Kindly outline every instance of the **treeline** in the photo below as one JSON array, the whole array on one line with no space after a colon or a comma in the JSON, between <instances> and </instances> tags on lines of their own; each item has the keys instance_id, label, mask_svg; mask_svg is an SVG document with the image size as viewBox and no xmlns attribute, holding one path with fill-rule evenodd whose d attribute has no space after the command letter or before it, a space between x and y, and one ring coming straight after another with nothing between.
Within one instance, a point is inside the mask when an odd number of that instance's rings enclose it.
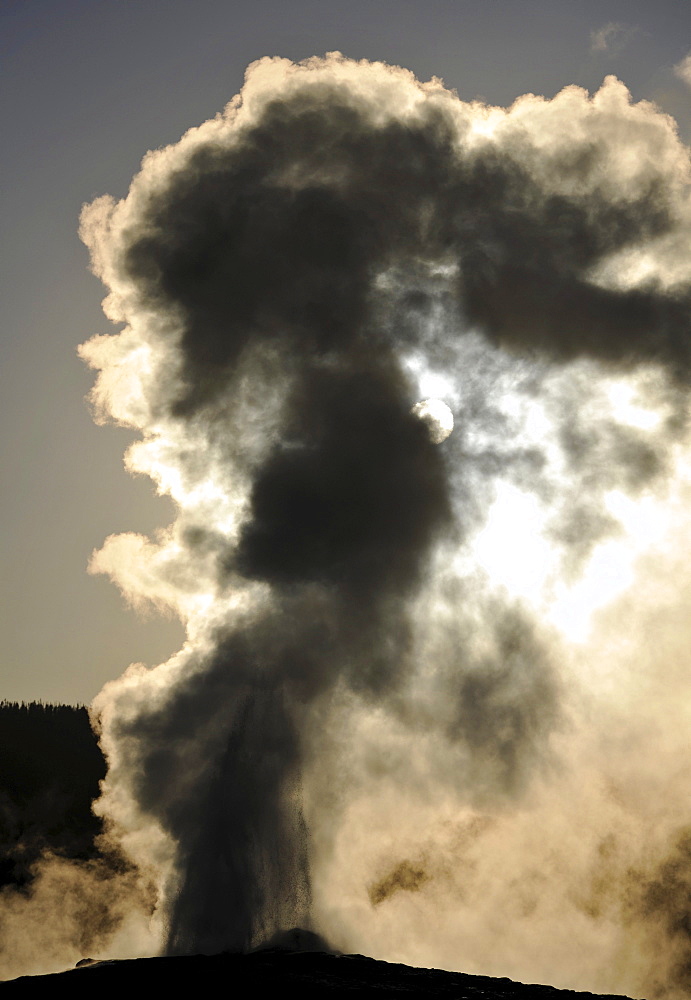
<instances>
[{"instance_id":1,"label":"treeline","mask_svg":"<svg viewBox=\"0 0 691 1000\"><path fill-rule=\"evenodd\" d=\"M105 763L84 707L2 701L0 705L0 886L26 887L32 879L32 867L41 855L48 851L70 858L87 859L97 855L94 839L101 831L100 821L91 813L91 804L99 791L99 782L105 775Z\"/></svg>"}]
</instances>

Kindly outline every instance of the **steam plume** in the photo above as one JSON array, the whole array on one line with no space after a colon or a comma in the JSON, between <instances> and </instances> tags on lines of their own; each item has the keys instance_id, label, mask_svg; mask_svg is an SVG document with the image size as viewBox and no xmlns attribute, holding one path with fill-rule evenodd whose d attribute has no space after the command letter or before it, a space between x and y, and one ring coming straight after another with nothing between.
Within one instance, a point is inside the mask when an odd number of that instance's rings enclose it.
<instances>
[{"instance_id":1,"label":"steam plume","mask_svg":"<svg viewBox=\"0 0 691 1000\"><path fill-rule=\"evenodd\" d=\"M673 990L686 976L679 919L661 935L646 915L666 905L656 887L667 875L681 817L675 809L660 826L628 785L617 739L630 686L624 666L608 689L592 670L606 645L584 646L594 610L620 596L639 571L635 512L647 501L670 518L683 507L689 341L689 161L671 120L610 77L593 97L573 86L548 101L527 94L508 111L465 103L436 80L423 85L405 70L329 56L299 64L268 58L250 66L243 92L215 119L187 133L177 145L148 154L124 201L100 198L84 210L81 232L108 292L104 310L123 332L87 342L81 353L100 373L92 398L99 414L142 432L126 458L131 471L148 473L178 504L178 520L154 542L132 535L109 538L92 567L111 574L130 598L174 607L188 626L188 641L170 661L150 671L138 665L103 690L92 707L110 767L98 808L131 860L158 879L160 938L169 952L250 948L282 926L315 923L339 944L394 957L597 988L648 989L649 967L625 956L666 949L660 989ZM442 397L454 411L455 431L438 446L410 408L427 396ZM580 876L595 878L608 849L606 906L574 899ZM449 932L427 937L410 900L443 917ZM515 937L488 932L506 899ZM579 935L593 962L567 960L565 942ZM621 575L604 586L596 571L602 555ZM669 753L678 751L684 713L677 706ZM564 941L555 941L554 914L560 907ZM581 621L580 646L569 642L575 621ZM628 849L637 836L647 859Z\"/></svg>"}]
</instances>

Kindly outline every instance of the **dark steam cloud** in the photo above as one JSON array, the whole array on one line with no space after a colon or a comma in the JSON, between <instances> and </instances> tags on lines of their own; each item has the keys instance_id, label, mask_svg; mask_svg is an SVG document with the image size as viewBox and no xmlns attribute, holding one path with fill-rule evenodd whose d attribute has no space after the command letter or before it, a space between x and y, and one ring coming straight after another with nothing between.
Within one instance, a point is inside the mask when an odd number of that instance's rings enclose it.
<instances>
[{"instance_id":1,"label":"dark steam cloud","mask_svg":"<svg viewBox=\"0 0 691 1000\"><path fill-rule=\"evenodd\" d=\"M383 878L370 886L368 891L370 900L375 907L399 891L418 892L429 878L424 868L405 859Z\"/></svg>"}]
</instances>

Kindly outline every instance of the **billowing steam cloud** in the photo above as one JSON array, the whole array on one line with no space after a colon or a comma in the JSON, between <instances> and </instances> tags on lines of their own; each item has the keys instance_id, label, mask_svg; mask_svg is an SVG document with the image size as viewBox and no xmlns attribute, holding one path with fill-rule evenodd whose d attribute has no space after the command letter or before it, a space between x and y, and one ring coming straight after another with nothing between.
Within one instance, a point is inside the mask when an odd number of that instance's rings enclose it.
<instances>
[{"instance_id":1,"label":"billowing steam cloud","mask_svg":"<svg viewBox=\"0 0 691 1000\"><path fill-rule=\"evenodd\" d=\"M177 501L178 520L154 542L132 535L109 538L92 567L111 574L131 599L173 607L188 626L185 648L155 670L136 665L102 691L93 708L110 768L98 809L128 856L158 887L157 930L168 953L248 948L283 926L312 925L340 946L391 958L593 989L672 994L689 985L689 812L684 783L686 632L666 575L674 565L679 592L691 585L682 554L691 536L683 515L688 489L686 400L691 370L689 159L671 120L610 77L593 97L573 86L549 101L528 94L507 111L464 102L436 80L421 85L408 71L331 56L297 65L269 58L250 66L244 89L217 118L187 133L177 145L148 154L126 200L99 199L84 211L82 229L96 273L108 287L105 312L123 331L85 344L81 353L100 373L93 398L99 414L142 432L126 461ZM412 407L426 397L442 398L454 413L455 431L440 444Z\"/></svg>"}]
</instances>

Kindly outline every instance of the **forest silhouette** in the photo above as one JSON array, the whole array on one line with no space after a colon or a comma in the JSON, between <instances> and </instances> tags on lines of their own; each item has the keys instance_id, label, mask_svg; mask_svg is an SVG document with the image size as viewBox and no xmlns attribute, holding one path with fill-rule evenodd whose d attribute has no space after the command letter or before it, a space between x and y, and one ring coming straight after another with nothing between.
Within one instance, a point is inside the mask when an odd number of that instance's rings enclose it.
<instances>
[{"instance_id":1,"label":"forest silhouette","mask_svg":"<svg viewBox=\"0 0 691 1000\"><path fill-rule=\"evenodd\" d=\"M99 855L95 840L101 832L101 821L91 812L91 804L98 794L100 780L105 776L106 764L90 725L87 708L74 706L2 701L0 705L0 886L26 891L34 878L37 861L47 853L75 860L89 860Z\"/></svg>"}]
</instances>

